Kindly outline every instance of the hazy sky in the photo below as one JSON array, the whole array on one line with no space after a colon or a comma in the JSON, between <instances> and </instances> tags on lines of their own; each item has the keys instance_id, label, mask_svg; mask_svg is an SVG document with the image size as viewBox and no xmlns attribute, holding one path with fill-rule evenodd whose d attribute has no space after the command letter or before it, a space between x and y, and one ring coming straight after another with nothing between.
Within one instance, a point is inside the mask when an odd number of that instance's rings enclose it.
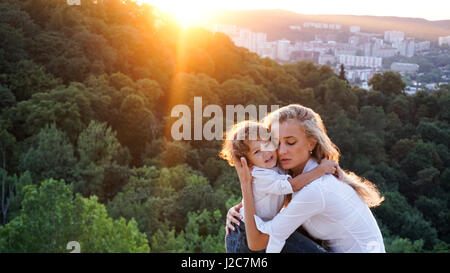
<instances>
[{"instance_id":1,"label":"hazy sky","mask_svg":"<svg viewBox=\"0 0 450 273\"><path fill-rule=\"evenodd\" d=\"M179 14L186 13L195 13L199 15L212 10L223 9L279 9L288 10L304 14L338 14L361 15L391 16L424 18L430 20L443 20L450 19L450 0L340 0L273 0L269 1L265 0L175 0L136 0L138 1L147 2L153 5L165 8Z\"/></svg>"}]
</instances>

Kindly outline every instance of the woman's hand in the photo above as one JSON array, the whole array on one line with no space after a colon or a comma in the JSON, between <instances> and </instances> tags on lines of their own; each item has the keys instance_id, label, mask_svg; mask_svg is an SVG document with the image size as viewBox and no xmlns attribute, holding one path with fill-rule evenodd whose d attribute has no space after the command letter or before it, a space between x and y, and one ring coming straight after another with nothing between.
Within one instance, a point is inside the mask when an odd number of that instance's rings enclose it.
<instances>
[{"instance_id":1,"label":"woman's hand","mask_svg":"<svg viewBox=\"0 0 450 273\"><path fill-rule=\"evenodd\" d=\"M230 229L234 231L235 229L235 227L231 224L234 223L237 225L239 225L239 220L237 219L241 219L242 215L239 212L240 208L242 207L242 203L240 203L230 208L227 214L226 219L226 224L225 228L226 232L226 235L229 235L229 231Z\"/></svg>"}]
</instances>

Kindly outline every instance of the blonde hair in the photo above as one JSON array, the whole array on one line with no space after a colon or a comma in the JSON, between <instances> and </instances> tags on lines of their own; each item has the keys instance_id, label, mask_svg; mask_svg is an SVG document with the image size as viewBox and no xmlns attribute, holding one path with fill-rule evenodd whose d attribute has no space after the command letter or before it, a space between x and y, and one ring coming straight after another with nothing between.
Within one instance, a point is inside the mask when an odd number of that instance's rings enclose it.
<instances>
[{"instance_id":1,"label":"blonde hair","mask_svg":"<svg viewBox=\"0 0 450 273\"><path fill-rule=\"evenodd\" d=\"M248 143L249 140L268 139L270 135L267 129L261 123L254 121L242 121L232 126L227 132L223 144L221 151L219 153L219 157L226 160L230 166L234 166L236 161L243 157L247 160L249 166L254 165L249 160L247 155L250 150Z\"/></svg>"},{"instance_id":2,"label":"blonde hair","mask_svg":"<svg viewBox=\"0 0 450 273\"><path fill-rule=\"evenodd\" d=\"M325 158L334 160L339 163L340 152L337 146L332 142L328 136L323 122L319 114L318 114L311 109L298 104L291 104L274 111L264 118L264 122L269 129L275 122L281 123L291 119L298 121L303 128L307 137L315 139L318 142L312 152L311 156L318 160ZM384 197L381 196L376 186L376 185L364 178L360 177L354 173L349 171L344 171L343 181L351 186L369 207L375 207L379 205L384 201Z\"/></svg>"}]
</instances>

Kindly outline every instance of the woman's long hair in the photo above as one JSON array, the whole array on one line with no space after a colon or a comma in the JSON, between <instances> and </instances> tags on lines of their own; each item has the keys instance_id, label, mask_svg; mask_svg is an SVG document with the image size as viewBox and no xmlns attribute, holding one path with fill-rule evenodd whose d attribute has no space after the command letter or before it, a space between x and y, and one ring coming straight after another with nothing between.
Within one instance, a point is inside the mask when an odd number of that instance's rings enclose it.
<instances>
[{"instance_id":1,"label":"woman's long hair","mask_svg":"<svg viewBox=\"0 0 450 273\"><path fill-rule=\"evenodd\" d=\"M324 158L331 159L339 163L340 152L337 146L331 141L326 132L326 130L320 115L315 112L311 109L298 104L291 104L275 111L266 116L263 121L266 125L269 128L273 127L274 123L277 122L281 123L290 119L298 121L304 129L307 137L315 139L317 143L312 153L312 157L319 161ZM375 184L359 176L352 172L344 171L343 181L352 187L369 207L375 207L381 204L384 199L380 194Z\"/></svg>"}]
</instances>

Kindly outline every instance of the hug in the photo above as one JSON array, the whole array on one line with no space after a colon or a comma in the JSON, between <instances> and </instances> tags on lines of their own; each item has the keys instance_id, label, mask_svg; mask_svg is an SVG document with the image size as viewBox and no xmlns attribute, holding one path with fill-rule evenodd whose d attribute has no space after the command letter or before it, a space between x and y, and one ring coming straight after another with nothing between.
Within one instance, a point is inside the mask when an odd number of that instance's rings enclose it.
<instances>
[{"instance_id":1,"label":"hug","mask_svg":"<svg viewBox=\"0 0 450 273\"><path fill-rule=\"evenodd\" d=\"M228 133L229 137L224 142L220 156L236 169L240 180L243 202L234 206L228 211L226 225L226 249L228 253L273 252L304 253L337 252L342 253L385 252L382 235L370 208L380 205L384 199L380 194L375 185L351 172L341 170L338 164L341 153L328 136L321 117L311 109L297 104L291 104L269 114L260 122L245 121L234 126ZM250 138L252 130L260 133L257 138ZM265 134L273 136L267 138Z\"/></svg>"}]
</instances>

